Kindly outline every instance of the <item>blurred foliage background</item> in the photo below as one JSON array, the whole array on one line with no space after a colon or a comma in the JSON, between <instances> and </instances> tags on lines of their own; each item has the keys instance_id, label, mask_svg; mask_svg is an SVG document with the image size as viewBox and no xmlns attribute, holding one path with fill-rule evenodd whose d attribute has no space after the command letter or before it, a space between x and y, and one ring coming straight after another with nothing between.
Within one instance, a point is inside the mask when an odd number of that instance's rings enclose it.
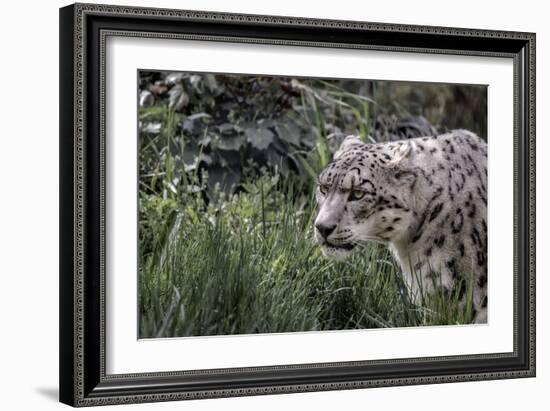
<instances>
[{"instance_id":1,"label":"blurred foliage background","mask_svg":"<svg viewBox=\"0 0 550 411\"><path fill-rule=\"evenodd\" d=\"M252 296L241 289L230 295L225 292L212 297L213 289L227 286L227 282L204 283L201 293L185 296L186 272L195 271L206 277L227 277L226 266L233 263L222 259L217 267L193 266L195 260L185 259L191 243L207 258L218 258L206 244L213 226L225 233L229 244L258 236L258 240L281 245L280 255L257 248L264 259L253 263L269 274L273 259L295 258L285 241L300 249L299 241L311 244L311 220L315 210L312 190L317 174L327 163L345 136L355 134L367 142L389 141L437 134L456 128L468 129L487 139L487 92L484 86L340 79L321 79L178 72L160 72L140 71L139 76L139 150L140 300L142 336L167 336L352 328L406 325L421 323L454 323L456 318L422 315L395 316L408 307L404 301L381 313L368 304L354 309L345 306L347 299L339 298L343 305L326 312L326 295L303 299L304 306L317 307L315 313L304 311L304 318L315 316L313 323L292 322L290 318L269 321L274 307L284 303L281 298L298 300L304 297L289 290L272 297L270 309L259 310L255 301L264 301L278 287L274 284L260 296ZM306 247L302 270L312 277L310 287L315 287L315 278L325 278L328 269L316 250ZM235 255L234 278L244 271L248 255ZM300 227L294 236L280 231L281 221ZM250 287L259 291L267 278L248 277ZM397 282L390 287L383 281L387 300L394 300ZM250 324L241 322L254 311L264 313ZM345 266L331 265L334 277L346 271ZM362 310L361 321L351 321L357 310ZM218 312L218 317L205 319L204 312ZM373 270L372 266L364 266L363 271ZM248 250L257 243L247 243ZM387 255L379 258L391 262ZM356 273L349 276L357 282ZM200 237L202 243L192 242Z\"/></svg>"},{"instance_id":2,"label":"blurred foliage background","mask_svg":"<svg viewBox=\"0 0 550 411\"><path fill-rule=\"evenodd\" d=\"M318 173L317 160L323 166L346 135L357 134L367 141L377 142L437 134L456 128L466 128L485 138L487 134L486 88L482 86L453 85L341 79L335 80L186 73L140 72L140 166L143 179L162 170L163 156L171 155L179 173L186 173L198 168L208 170L207 193L218 182L225 192L239 185L252 165L257 171L262 167L277 168L277 172L286 177L291 173L299 175ZM175 175L176 182L182 175Z\"/></svg>"}]
</instances>

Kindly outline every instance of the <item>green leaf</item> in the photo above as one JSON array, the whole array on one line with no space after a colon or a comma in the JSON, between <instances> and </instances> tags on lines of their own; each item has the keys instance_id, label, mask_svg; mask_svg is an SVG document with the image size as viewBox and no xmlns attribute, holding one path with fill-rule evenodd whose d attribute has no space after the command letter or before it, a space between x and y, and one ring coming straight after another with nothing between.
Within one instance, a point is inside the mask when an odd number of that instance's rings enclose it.
<instances>
[{"instance_id":1,"label":"green leaf","mask_svg":"<svg viewBox=\"0 0 550 411\"><path fill-rule=\"evenodd\" d=\"M236 124L230 123L224 123L217 126L216 127L221 134L227 135L231 135L238 134L242 133L242 129Z\"/></svg>"},{"instance_id":2,"label":"green leaf","mask_svg":"<svg viewBox=\"0 0 550 411\"><path fill-rule=\"evenodd\" d=\"M210 93L216 96L220 95L224 90L223 86L220 86L216 79L215 75L211 74L205 74L203 78L205 84L207 89L211 92Z\"/></svg>"},{"instance_id":3,"label":"green leaf","mask_svg":"<svg viewBox=\"0 0 550 411\"><path fill-rule=\"evenodd\" d=\"M169 85L173 85L182 81L187 75L184 73L178 72L180 73L171 73L167 75L165 79L165 83Z\"/></svg>"},{"instance_id":4,"label":"green leaf","mask_svg":"<svg viewBox=\"0 0 550 411\"><path fill-rule=\"evenodd\" d=\"M249 127L245 129L246 140L255 148L259 150L264 150L273 142L274 136L273 132L267 128L263 127L258 128L254 127Z\"/></svg>"},{"instance_id":5,"label":"green leaf","mask_svg":"<svg viewBox=\"0 0 550 411\"><path fill-rule=\"evenodd\" d=\"M144 90L140 92L139 101L139 105L140 107L149 106L153 105L155 101L154 95L149 91L148 90Z\"/></svg>"},{"instance_id":6,"label":"green leaf","mask_svg":"<svg viewBox=\"0 0 550 411\"><path fill-rule=\"evenodd\" d=\"M225 136L221 136L217 135L214 140L214 146L221 150L234 151L238 151L243 145L246 141L246 137L243 135Z\"/></svg>"},{"instance_id":7,"label":"green leaf","mask_svg":"<svg viewBox=\"0 0 550 411\"><path fill-rule=\"evenodd\" d=\"M302 131L299 126L295 124L295 122L289 119L286 119L279 122L276 126L276 130L279 137L280 138L296 146L300 146Z\"/></svg>"},{"instance_id":8,"label":"green leaf","mask_svg":"<svg viewBox=\"0 0 550 411\"><path fill-rule=\"evenodd\" d=\"M172 88L169 92L169 108L176 111L180 111L189 104L189 97L181 84L178 84Z\"/></svg>"},{"instance_id":9,"label":"green leaf","mask_svg":"<svg viewBox=\"0 0 550 411\"><path fill-rule=\"evenodd\" d=\"M204 124L206 124L212 119L211 115L207 113L202 112L200 113L196 113L187 117L184 121L182 127L184 131L188 134L192 135L196 135L200 133L203 128Z\"/></svg>"},{"instance_id":10,"label":"green leaf","mask_svg":"<svg viewBox=\"0 0 550 411\"><path fill-rule=\"evenodd\" d=\"M162 124L157 122L143 122L145 123L140 123L140 131L144 133L151 134L159 134L162 128Z\"/></svg>"}]
</instances>

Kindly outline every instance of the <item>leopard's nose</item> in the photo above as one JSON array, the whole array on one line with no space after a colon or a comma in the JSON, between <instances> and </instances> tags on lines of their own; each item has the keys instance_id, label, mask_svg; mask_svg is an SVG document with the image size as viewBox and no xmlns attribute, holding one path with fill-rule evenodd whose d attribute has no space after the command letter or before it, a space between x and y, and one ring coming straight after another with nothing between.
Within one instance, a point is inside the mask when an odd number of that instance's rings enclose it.
<instances>
[{"instance_id":1,"label":"leopard's nose","mask_svg":"<svg viewBox=\"0 0 550 411\"><path fill-rule=\"evenodd\" d=\"M326 225L321 223L317 223L315 226L324 239L327 239L330 234L334 232L336 225Z\"/></svg>"}]
</instances>

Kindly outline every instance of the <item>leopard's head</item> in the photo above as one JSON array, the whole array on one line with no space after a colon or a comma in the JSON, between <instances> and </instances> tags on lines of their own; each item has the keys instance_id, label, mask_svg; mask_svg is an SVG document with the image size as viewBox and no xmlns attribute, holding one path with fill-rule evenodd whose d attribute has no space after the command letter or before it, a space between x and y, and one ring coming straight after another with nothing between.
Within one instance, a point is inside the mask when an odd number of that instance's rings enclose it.
<instances>
[{"instance_id":1,"label":"leopard's head","mask_svg":"<svg viewBox=\"0 0 550 411\"><path fill-rule=\"evenodd\" d=\"M316 198L319 209L314 222L314 234L324 256L341 260L348 256L354 248L363 247L369 241L383 243L398 241L406 235L413 216L409 205L417 175L404 166L404 159L411 156L411 146L405 142L389 144L366 144L354 136L348 136L335 154L332 162L320 173L316 190Z\"/></svg>"}]
</instances>

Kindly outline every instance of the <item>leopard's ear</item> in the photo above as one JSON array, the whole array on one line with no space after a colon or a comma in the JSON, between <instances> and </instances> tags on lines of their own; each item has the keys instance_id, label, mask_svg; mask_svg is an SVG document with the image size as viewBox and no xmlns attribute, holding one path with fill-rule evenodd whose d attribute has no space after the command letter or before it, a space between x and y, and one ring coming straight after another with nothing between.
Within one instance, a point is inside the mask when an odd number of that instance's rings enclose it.
<instances>
[{"instance_id":1,"label":"leopard's ear","mask_svg":"<svg viewBox=\"0 0 550 411\"><path fill-rule=\"evenodd\" d=\"M408 142L404 142L395 148L392 152L392 158L386 165L387 167L394 168L401 164L404 159L410 156L413 151L412 143Z\"/></svg>"},{"instance_id":2,"label":"leopard's ear","mask_svg":"<svg viewBox=\"0 0 550 411\"><path fill-rule=\"evenodd\" d=\"M344 153L354 149L359 148L366 145L358 136L352 135L348 135L342 142L339 148L334 154L333 159L335 160L341 157Z\"/></svg>"}]
</instances>

